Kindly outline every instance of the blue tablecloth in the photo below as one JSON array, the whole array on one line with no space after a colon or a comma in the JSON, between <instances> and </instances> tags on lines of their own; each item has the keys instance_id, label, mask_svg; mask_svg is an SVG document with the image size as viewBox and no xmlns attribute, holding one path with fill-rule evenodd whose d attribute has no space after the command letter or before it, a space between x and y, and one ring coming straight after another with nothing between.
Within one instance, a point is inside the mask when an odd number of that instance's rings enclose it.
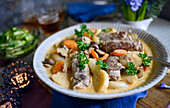
<instances>
[{"instance_id":1,"label":"blue tablecloth","mask_svg":"<svg viewBox=\"0 0 170 108\"><path fill-rule=\"evenodd\" d=\"M114 11L112 10L115 10L115 7L113 3L108 5L96 5L92 3L88 2L73 2L68 4L67 3L68 12L69 10L69 15L73 17L76 20L82 22L86 22L91 20L96 17L103 15L108 14Z\"/></svg>"},{"instance_id":2,"label":"blue tablecloth","mask_svg":"<svg viewBox=\"0 0 170 108\"><path fill-rule=\"evenodd\" d=\"M52 95L51 104L50 108L134 108L136 107L136 103L138 99L138 98L142 98L146 97L147 93L147 91L146 91L136 94L133 95L120 98L111 99L105 100L91 100L76 98L71 97L60 93L56 91L53 91Z\"/></svg>"}]
</instances>

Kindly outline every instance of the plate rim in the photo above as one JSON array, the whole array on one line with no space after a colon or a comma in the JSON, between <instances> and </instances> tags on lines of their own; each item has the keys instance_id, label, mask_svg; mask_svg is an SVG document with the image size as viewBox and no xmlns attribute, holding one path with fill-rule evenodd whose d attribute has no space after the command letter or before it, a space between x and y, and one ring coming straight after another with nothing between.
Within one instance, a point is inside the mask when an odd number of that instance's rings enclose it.
<instances>
[{"instance_id":1,"label":"plate rim","mask_svg":"<svg viewBox=\"0 0 170 108\"><path fill-rule=\"evenodd\" d=\"M60 31L52 35L47 38L40 44L36 50L36 51L33 58L33 66L36 74L40 80L50 87L54 90L56 90L56 91L72 97L74 97L86 99L98 100L105 99L111 99L116 98L123 97L135 94L146 90L152 87L163 79L168 69L166 66L163 70L162 68L163 73L156 78L154 80L147 84L142 87L135 88L131 90L126 91L117 93L105 94L96 94L84 93L78 92L62 87L57 84L54 84L57 86L50 85L52 84L48 81L45 81L41 75L37 72L38 70L36 66L36 59L38 55L38 53L41 47L47 42L57 34L61 33L72 28L77 28L81 25L84 24L88 25L95 24L102 24L107 25L111 24L112 25L123 26L128 28L129 27L133 29L134 28L141 31L142 30L142 32L146 32L147 34L151 35L159 41L165 49L167 53L167 59L169 62L169 51L160 39L149 32L144 30L136 28L135 27L123 24L108 23L104 22L101 23L97 22L94 22L90 23L82 23L75 25L71 26ZM52 81L51 81L51 82L55 83ZM58 87L60 88L57 88Z\"/></svg>"}]
</instances>

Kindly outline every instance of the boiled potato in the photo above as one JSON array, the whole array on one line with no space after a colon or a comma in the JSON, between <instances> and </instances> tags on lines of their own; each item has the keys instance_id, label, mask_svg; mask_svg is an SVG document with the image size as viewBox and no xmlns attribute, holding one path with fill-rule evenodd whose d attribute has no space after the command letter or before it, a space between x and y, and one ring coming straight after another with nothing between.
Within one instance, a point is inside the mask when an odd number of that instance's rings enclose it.
<instances>
[{"instance_id":1,"label":"boiled potato","mask_svg":"<svg viewBox=\"0 0 170 108\"><path fill-rule=\"evenodd\" d=\"M66 88L69 88L69 80L67 78L67 73L59 72L56 74L52 75L52 80L56 83Z\"/></svg>"},{"instance_id":2,"label":"boiled potato","mask_svg":"<svg viewBox=\"0 0 170 108\"><path fill-rule=\"evenodd\" d=\"M97 30L94 35L94 36L98 35L101 31L101 29L97 29Z\"/></svg>"},{"instance_id":3,"label":"boiled potato","mask_svg":"<svg viewBox=\"0 0 170 108\"><path fill-rule=\"evenodd\" d=\"M64 60L64 57L61 57L61 56L57 54L54 54L51 56L54 61L57 62L61 60Z\"/></svg>"},{"instance_id":4,"label":"boiled potato","mask_svg":"<svg viewBox=\"0 0 170 108\"><path fill-rule=\"evenodd\" d=\"M99 65L96 65L96 60L94 59L89 59L89 66L93 75L93 84L96 92L105 92L106 91L109 84L109 77L106 71L102 70Z\"/></svg>"},{"instance_id":5,"label":"boiled potato","mask_svg":"<svg viewBox=\"0 0 170 108\"><path fill-rule=\"evenodd\" d=\"M101 92L105 93L109 85L109 77L106 71L102 70L100 70L94 74L93 77L93 82L94 88L96 92Z\"/></svg>"},{"instance_id":6,"label":"boiled potato","mask_svg":"<svg viewBox=\"0 0 170 108\"><path fill-rule=\"evenodd\" d=\"M138 39L138 35L135 33L129 33L131 32L128 33L132 38L134 40Z\"/></svg>"},{"instance_id":7,"label":"boiled potato","mask_svg":"<svg viewBox=\"0 0 170 108\"><path fill-rule=\"evenodd\" d=\"M52 77L52 73L51 72L53 67L51 66L48 68L46 68L47 72L46 70L47 75L51 78Z\"/></svg>"},{"instance_id":8,"label":"boiled potato","mask_svg":"<svg viewBox=\"0 0 170 108\"><path fill-rule=\"evenodd\" d=\"M122 74L122 79L125 79L127 83L131 84L136 83L136 82L138 79L137 75L132 75L126 74Z\"/></svg>"},{"instance_id":9,"label":"boiled potato","mask_svg":"<svg viewBox=\"0 0 170 108\"><path fill-rule=\"evenodd\" d=\"M90 57L89 62L89 66L92 73L93 74L97 73L98 72L100 71L98 70L102 70L101 69L99 65L96 65L96 60L95 59L91 59Z\"/></svg>"},{"instance_id":10,"label":"boiled potato","mask_svg":"<svg viewBox=\"0 0 170 108\"><path fill-rule=\"evenodd\" d=\"M95 36L92 37L92 42L96 42L99 43L99 37Z\"/></svg>"},{"instance_id":11,"label":"boiled potato","mask_svg":"<svg viewBox=\"0 0 170 108\"><path fill-rule=\"evenodd\" d=\"M144 54L144 49L142 52L136 51L129 51L126 53L130 54L129 53L138 55L140 53Z\"/></svg>"},{"instance_id":12,"label":"boiled potato","mask_svg":"<svg viewBox=\"0 0 170 108\"><path fill-rule=\"evenodd\" d=\"M142 59L140 57L139 58L137 54L129 53L128 53L124 55L120 58L120 63L124 66L128 68L129 66L128 67L129 62L133 62L133 64L134 64L136 68L140 66L142 63Z\"/></svg>"},{"instance_id":13,"label":"boiled potato","mask_svg":"<svg viewBox=\"0 0 170 108\"><path fill-rule=\"evenodd\" d=\"M109 33L113 33L118 32L113 28L107 28L109 29Z\"/></svg>"},{"instance_id":14,"label":"boiled potato","mask_svg":"<svg viewBox=\"0 0 170 108\"><path fill-rule=\"evenodd\" d=\"M122 81L109 81L109 84L108 89L117 89L121 88L128 87L128 84L126 82Z\"/></svg>"}]
</instances>

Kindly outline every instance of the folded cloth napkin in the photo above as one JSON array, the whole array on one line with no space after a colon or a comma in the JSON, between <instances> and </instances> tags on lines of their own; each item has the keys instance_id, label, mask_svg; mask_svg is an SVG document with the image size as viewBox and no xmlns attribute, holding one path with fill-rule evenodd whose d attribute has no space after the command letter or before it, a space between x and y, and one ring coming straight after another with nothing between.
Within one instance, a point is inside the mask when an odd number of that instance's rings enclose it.
<instances>
[{"instance_id":1,"label":"folded cloth napkin","mask_svg":"<svg viewBox=\"0 0 170 108\"><path fill-rule=\"evenodd\" d=\"M85 22L92 20L94 18L102 15L111 13L115 8L114 4L113 3L108 5L96 5L92 3L88 2L75 2L67 4L68 12L69 10L69 15L71 16L78 21Z\"/></svg>"},{"instance_id":2,"label":"folded cloth napkin","mask_svg":"<svg viewBox=\"0 0 170 108\"><path fill-rule=\"evenodd\" d=\"M91 100L76 98L71 97L60 93L56 91L53 91L52 94L52 96L50 108L136 108L136 103L138 98L142 98L146 97L147 93L147 91L146 91L129 96L119 98L104 100Z\"/></svg>"}]
</instances>

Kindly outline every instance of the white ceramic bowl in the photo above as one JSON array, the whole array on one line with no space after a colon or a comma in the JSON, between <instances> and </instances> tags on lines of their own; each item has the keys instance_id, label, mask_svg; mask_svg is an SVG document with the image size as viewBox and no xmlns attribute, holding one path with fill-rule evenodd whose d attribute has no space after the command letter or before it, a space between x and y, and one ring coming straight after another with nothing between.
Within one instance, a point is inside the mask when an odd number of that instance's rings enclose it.
<instances>
[{"instance_id":1,"label":"white ceramic bowl","mask_svg":"<svg viewBox=\"0 0 170 108\"><path fill-rule=\"evenodd\" d=\"M76 29L80 29L80 24L78 25L72 26L63 30L60 31L47 38L47 39L43 41L36 51L34 56L33 63L34 68L37 75L43 82L53 89L61 93L74 97L82 98L87 99L108 99L122 97L138 93L146 90L152 87L160 81L164 77L166 73L168 68L162 65L158 62L154 62L153 65L153 70L148 81L147 81L140 86L131 90L126 91L117 93L107 94L95 94L83 93L70 90L62 87L53 82L46 73L46 70L43 65L42 62L44 60L45 56L49 49L50 48L56 43L60 42L62 39L72 34L74 34L74 30ZM138 34L140 39L141 39L147 44L148 44L151 49L153 53L153 56L166 61L169 61L169 56L168 51L165 47L160 41L159 39L158 39L154 36L146 31L140 29L134 28L130 26L125 25L121 25L110 23L86 23L88 29L89 28L99 28L104 29L109 27L110 28L114 28L120 31L127 31L131 30L133 32Z\"/></svg>"}]
</instances>

